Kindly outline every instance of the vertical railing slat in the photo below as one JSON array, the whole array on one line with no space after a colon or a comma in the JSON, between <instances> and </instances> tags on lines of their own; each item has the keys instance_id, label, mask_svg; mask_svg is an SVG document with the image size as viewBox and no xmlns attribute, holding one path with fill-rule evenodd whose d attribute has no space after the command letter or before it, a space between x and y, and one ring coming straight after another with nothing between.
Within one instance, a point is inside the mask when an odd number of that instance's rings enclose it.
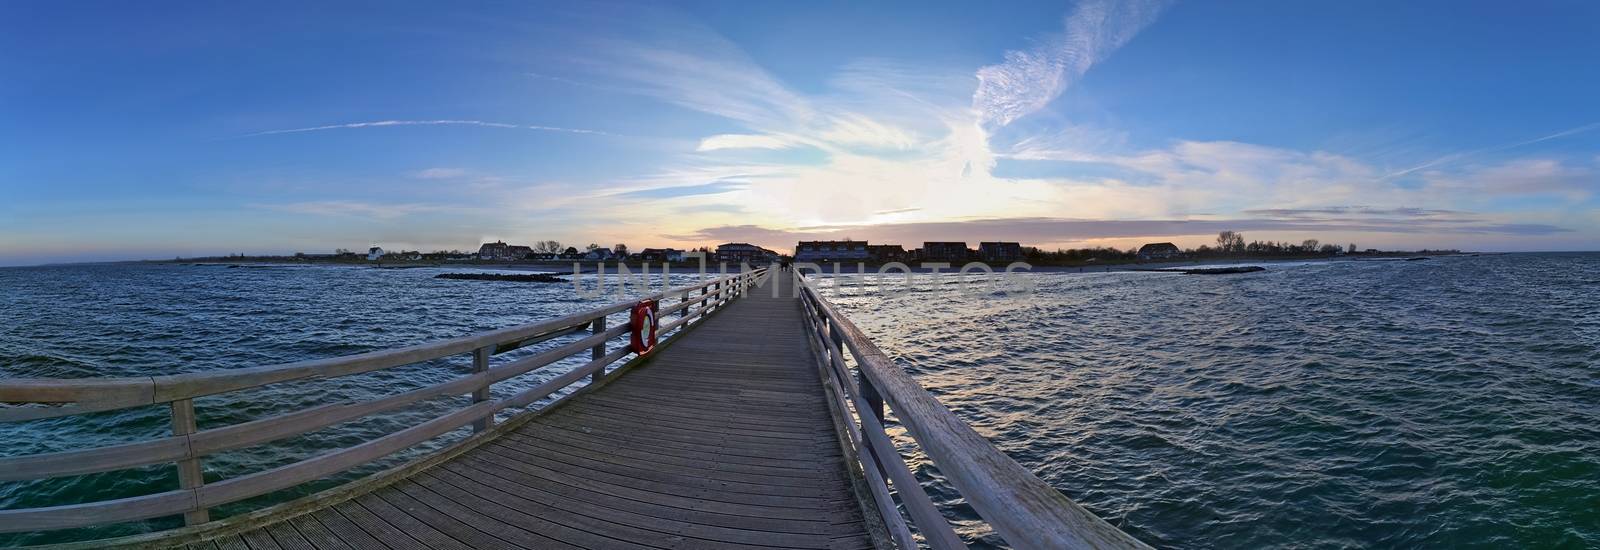
<instances>
[{"instance_id":1,"label":"vertical railing slat","mask_svg":"<svg viewBox=\"0 0 1600 550\"><path fill-rule=\"evenodd\" d=\"M173 434L177 436L187 436L197 431L197 421L192 399L181 399L170 403ZM194 456L192 446L188 452L189 458L176 462L180 488L190 490L197 489L204 484L203 472L199 458ZM198 525L209 521L208 509L197 508L184 514L185 525Z\"/></svg>"},{"instance_id":2,"label":"vertical railing slat","mask_svg":"<svg viewBox=\"0 0 1600 550\"><path fill-rule=\"evenodd\" d=\"M606 316L602 316L593 321L592 334L599 334L607 330L607 320ZM594 346L591 354L592 360L598 360L606 355L606 343L602 341ZM605 368L602 366L591 375L591 383L599 383L604 377Z\"/></svg>"},{"instance_id":3,"label":"vertical railing slat","mask_svg":"<svg viewBox=\"0 0 1600 550\"><path fill-rule=\"evenodd\" d=\"M489 368L489 360L494 348L493 344L474 350L472 372L475 374L487 372ZM491 395L491 384L487 384L472 393L472 405L490 400ZM481 419L474 421L473 426L474 433L481 433L489 429L494 419L493 415L488 415Z\"/></svg>"}]
</instances>

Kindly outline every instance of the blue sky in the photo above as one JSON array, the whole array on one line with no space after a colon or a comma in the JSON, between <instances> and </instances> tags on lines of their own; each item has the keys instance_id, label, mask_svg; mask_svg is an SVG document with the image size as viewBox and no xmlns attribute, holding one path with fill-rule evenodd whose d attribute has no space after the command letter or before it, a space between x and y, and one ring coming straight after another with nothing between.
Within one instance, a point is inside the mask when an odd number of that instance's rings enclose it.
<instances>
[{"instance_id":1,"label":"blue sky","mask_svg":"<svg viewBox=\"0 0 1600 550\"><path fill-rule=\"evenodd\" d=\"M788 250L798 238L848 237L910 243L926 240L1016 240L1047 247L1173 241L1188 246L1209 242L1219 228L1237 228L1250 239L1347 241L1377 247L1543 250L1600 249L1600 40L1600 5L1582 2L1093 2L1061 3L807 3L552 4L519 2L443 4L6 2L0 10L0 264L365 248L470 249L489 239L686 247L744 240Z\"/></svg>"}]
</instances>

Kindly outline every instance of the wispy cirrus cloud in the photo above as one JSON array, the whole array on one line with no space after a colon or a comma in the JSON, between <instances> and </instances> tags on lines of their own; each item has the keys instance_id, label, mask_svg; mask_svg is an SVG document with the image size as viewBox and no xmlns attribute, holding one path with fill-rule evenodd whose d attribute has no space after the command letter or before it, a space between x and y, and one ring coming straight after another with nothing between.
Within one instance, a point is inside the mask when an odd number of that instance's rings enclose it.
<instances>
[{"instance_id":1,"label":"wispy cirrus cloud","mask_svg":"<svg viewBox=\"0 0 1600 550\"><path fill-rule=\"evenodd\" d=\"M1081 3L1065 18L1063 33L1039 40L1035 46L1026 50L1006 51L1004 63L982 67L977 71L978 87L972 98L972 107L979 112L981 123L1003 126L1044 107L1072 85L1094 65L1128 42L1163 11L1169 2L1158 0L1088 0Z\"/></svg>"},{"instance_id":2,"label":"wispy cirrus cloud","mask_svg":"<svg viewBox=\"0 0 1600 550\"><path fill-rule=\"evenodd\" d=\"M291 213L324 216L349 216L385 220L390 220L418 213L460 210L456 207L418 203L383 203L343 200L327 200L323 201L307 201L288 203L256 204L251 206Z\"/></svg>"},{"instance_id":3,"label":"wispy cirrus cloud","mask_svg":"<svg viewBox=\"0 0 1600 550\"><path fill-rule=\"evenodd\" d=\"M419 179L455 179L465 177L471 174L469 170L458 168L435 167L422 170L415 173L413 176Z\"/></svg>"},{"instance_id":4,"label":"wispy cirrus cloud","mask_svg":"<svg viewBox=\"0 0 1600 550\"><path fill-rule=\"evenodd\" d=\"M1398 208L1383 208L1364 206L1328 206L1312 208L1298 208L1252 209L1241 211L1242 214L1272 218L1298 218L1354 215L1359 216L1401 216L1413 218L1435 218L1464 216L1470 214L1456 210L1402 207Z\"/></svg>"},{"instance_id":5,"label":"wispy cirrus cloud","mask_svg":"<svg viewBox=\"0 0 1600 550\"><path fill-rule=\"evenodd\" d=\"M241 138L274 135L350 129L409 126L472 126L492 128L515 129L597 135L613 135L602 131L534 125L528 125L476 120L460 120L443 119L439 120L386 120L348 123L288 129L270 130L236 136Z\"/></svg>"},{"instance_id":6,"label":"wispy cirrus cloud","mask_svg":"<svg viewBox=\"0 0 1600 550\"><path fill-rule=\"evenodd\" d=\"M745 189L747 185L743 182L729 181L718 181L710 183L695 185L644 188L616 193L612 196L636 199L666 199L700 195L709 195L726 193Z\"/></svg>"},{"instance_id":7,"label":"wispy cirrus cloud","mask_svg":"<svg viewBox=\"0 0 1600 550\"><path fill-rule=\"evenodd\" d=\"M1465 160L1480 155L1508 150L1583 133L1600 128L1600 122L1595 122L1530 139L1487 147L1446 155L1427 162L1385 174L1379 179L1388 180L1404 176L1421 171Z\"/></svg>"},{"instance_id":8,"label":"wispy cirrus cloud","mask_svg":"<svg viewBox=\"0 0 1600 550\"><path fill-rule=\"evenodd\" d=\"M703 138L696 150L702 152L726 149L767 149L776 150L792 148L798 145L794 140L772 135L732 134L720 134Z\"/></svg>"}]
</instances>

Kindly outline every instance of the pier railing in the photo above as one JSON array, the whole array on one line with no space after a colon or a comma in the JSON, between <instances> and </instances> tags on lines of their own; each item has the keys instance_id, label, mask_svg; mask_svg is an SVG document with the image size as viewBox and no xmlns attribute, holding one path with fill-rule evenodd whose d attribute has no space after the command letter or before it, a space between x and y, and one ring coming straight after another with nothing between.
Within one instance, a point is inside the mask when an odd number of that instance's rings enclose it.
<instances>
[{"instance_id":1,"label":"pier railing","mask_svg":"<svg viewBox=\"0 0 1600 550\"><path fill-rule=\"evenodd\" d=\"M848 439L863 468L863 475L891 537L901 549L919 547L889 492L891 485L926 545L938 549L966 547L924 491L884 429L886 404L924 453L977 512L1010 545L1017 548L1149 548L1071 500L999 450L936 399L888 357L796 270L814 348L818 351L819 367L825 371L828 389L837 409L844 412ZM846 357L853 358L856 374L852 376Z\"/></svg>"},{"instance_id":2,"label":"pier railing","mask_svg":"<svg viewBox=\"0 0 1600 550\"><path fill-rule=\"evenodd\" d=\"M46 531L183 515L187 524L206 523L211 508L288 488L348 471L471 424L475 433L488 430L499 410L529 406L587 377L597 382L607 376L606 368L632 353L627 346L608 350L608 342L629 332L627 320L608 327L607 316L626 312L641 299L679 298L659 310L661 345L677 338L685 327L744 293L767 270L759 269L652 294L551 320L404 348L279 365L149 377L102 379L0 379L0 422L26 421L144 406L167 405L171 413L172 435L161 439L35 455L0 457L0 481L30 480L97 473L167 463L176 464L179 486L169 491L112 500L44 507L0 510L0 532ZM196 424L195 398L297 380L338 377L386 369L471 353L472 373L442 383L366 401L333 403L227 426L200 430ZM201 464L208 455L267 443L448 395L471 396L460 407L420 424L361 443L267 470L222 480L205 481ZM587 353L591 361L528 389L500 399L491 398L491 385ZM588 332L589 336L536 354L491 366L492 355L561 337Z\"/></svg>"}]
</instances>

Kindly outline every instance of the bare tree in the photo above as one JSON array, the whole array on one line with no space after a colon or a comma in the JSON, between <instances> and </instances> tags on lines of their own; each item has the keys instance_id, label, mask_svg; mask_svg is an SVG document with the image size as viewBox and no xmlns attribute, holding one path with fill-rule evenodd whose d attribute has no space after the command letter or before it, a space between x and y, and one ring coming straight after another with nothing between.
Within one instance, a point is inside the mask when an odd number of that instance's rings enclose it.
<instances>
[{"instance_id":1,"label":"bare tree","mask_svg":"<svg viewBox=\"0 0 1600 550\"><path fill-rule=\"evenodd\" d=\"M601 248L600 246L594 243L589 243L585 248L586 251L592 251Z\"/></svg>"},{"instance_id":2,"label":"bare tree","mask_svg":"<svg viewBox=\"0 0 1600 550\"><path fill-rule=\"evenodd\" d=\"M535 252L557 254L561 253L563 248L560 242L552 240L547 240L545 241L537 241L532 247Z\"/></svg>"},{"instance_id":3,"label":"bare tree","mask_svg":"<svg viewBox=\"0 0 1600 550\"><path fill-rule=\"evenodd\" d=\"M1217 237L1218 249L1227 252L1241 252L1245 251L1246 247L1242 234L1230 230L1220 232Z\"/></svg>"},{"instance_id":4,"label":"bare tree","mask_svg":"<svg viewBox=\"0 0 1600 550\"><path fill-rule=\"evenodd\" d=\"M1308 252L1314 252L1318 250L1320 244L1319 240L1315 239L1308 239L1302 242L1302 247L1303 251Z\"/></svg>"}]
</instances>

